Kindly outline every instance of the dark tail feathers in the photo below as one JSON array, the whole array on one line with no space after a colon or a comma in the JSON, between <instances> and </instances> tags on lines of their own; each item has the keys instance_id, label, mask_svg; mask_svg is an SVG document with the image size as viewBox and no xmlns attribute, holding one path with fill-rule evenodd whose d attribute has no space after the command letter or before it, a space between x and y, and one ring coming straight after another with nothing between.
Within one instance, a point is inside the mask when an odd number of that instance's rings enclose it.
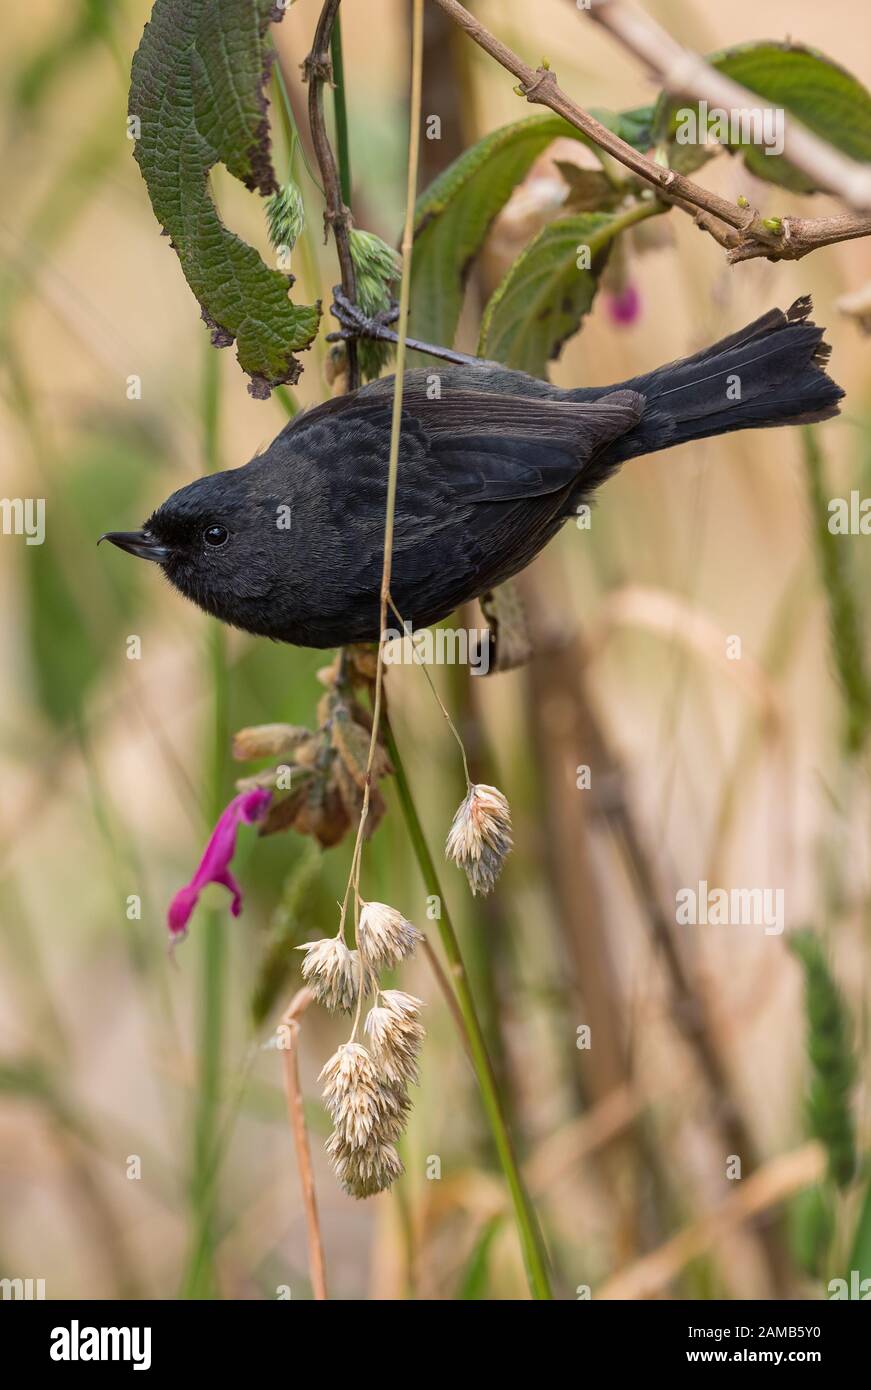
<instances>
[{"instance_id":1,"label":"dark tail feathers","mask_svg":"<svg viewBox=\"0 0 871 1390\"><path fill-rule=\"evenodd\" d=\"M809 320L811 297L800 298L785 312L773 309L752 324L692 357L668 364L648 374L609 388L635 390L648 402L638 425L608 450L609 461L618 462L667 447L736 430L818 422L837 414L844 391L827 375L826 365L832 348L823 341L824 330Z\"/></svg>"}]
</instances>

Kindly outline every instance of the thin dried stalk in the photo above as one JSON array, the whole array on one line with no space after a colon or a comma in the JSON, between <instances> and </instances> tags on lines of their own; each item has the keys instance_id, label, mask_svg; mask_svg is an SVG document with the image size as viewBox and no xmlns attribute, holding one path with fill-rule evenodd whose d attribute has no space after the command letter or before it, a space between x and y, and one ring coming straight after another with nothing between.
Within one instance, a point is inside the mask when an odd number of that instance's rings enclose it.
<instances>
[{"instance_id":1,"label":"thin dried stalk","mask_svg":"<svg viewBox=\"0 0 871 1390\"><path fill-rule=\"evenodd\" d=\"M340 0L325 0L318 22L311 50L304 64L304 76L308 83L308 106L311 137L324 188L326 205L324 213L325 227L332 228L339 262L343 292L353 304L356 300L356 278L350 247L351 213L343 198L339 169L327 134L324 107L324 87L333 77L331 42L334 25L337 19ZM360 384L357 345L352 339L346 345L348 369L348 391L354 391Z\"/></svg>"},{"instance_id":2,"label":"thin dried stalk","mask_svg":"<svg viewBox=\"0 0 871 1390\"><path fill-rule=\"evenodd\" d=\"M298 1069L297 1044L300 1029L299 1018L314 999L314 993L305 987L295 995L280 1022L290 1031L290 1045L281 1050L288 1115L294 1140L306 1219L309 1270L315 1301L328 1300L325 1260L317 1204L313 1170Z\"/></svg>"}]
</instances>

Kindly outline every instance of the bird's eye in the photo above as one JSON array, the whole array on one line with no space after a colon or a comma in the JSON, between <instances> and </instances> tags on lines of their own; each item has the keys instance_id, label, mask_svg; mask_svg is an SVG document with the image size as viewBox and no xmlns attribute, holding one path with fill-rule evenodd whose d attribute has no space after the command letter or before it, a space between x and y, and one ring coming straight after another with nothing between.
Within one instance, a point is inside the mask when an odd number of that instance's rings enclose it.
<instances>
[{"instance_id":1,"label":"bird's eye","mask_svg":"<svg viewBox=\"0 0 871 1390\"><path fill-rule=\"evenodd\" d=\"M229 538L229 532L225 526L218 524L213 524L204 529L203 536L204 542L209 546L215 548L223 546Z\"/></svg>"}]
</instances>

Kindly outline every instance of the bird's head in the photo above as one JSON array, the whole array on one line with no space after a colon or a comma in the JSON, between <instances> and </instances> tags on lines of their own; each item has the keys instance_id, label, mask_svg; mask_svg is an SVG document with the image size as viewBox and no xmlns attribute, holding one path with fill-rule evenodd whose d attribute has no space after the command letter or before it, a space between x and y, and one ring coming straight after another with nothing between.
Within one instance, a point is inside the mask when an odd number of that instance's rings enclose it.
<instances>
[{"instance_id":1,"label":"bird's head","mask_svg":"<svg viewBox=\"0 0 871 1390\"><path fill-rule=\"evenodd\" d=\"M106 533L102 538L131 554L158 564L172 584L189 599L221 620L255 633L269 635L269 596L277 577L288 570L290 535L290 507L258 486L259 479L249 467L206 476L173 493L151 516L139 531Z\"/></svg>"}]
</instances>

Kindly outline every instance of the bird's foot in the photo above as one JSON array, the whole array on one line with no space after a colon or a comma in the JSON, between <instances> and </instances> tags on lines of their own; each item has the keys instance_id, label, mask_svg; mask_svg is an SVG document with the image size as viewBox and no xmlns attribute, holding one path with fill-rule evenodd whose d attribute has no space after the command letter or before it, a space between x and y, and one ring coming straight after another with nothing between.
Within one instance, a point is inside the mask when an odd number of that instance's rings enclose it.
<instances>
[{"instance_id":1,"label":"bird's foot","mask_svg":"<svg viewBox=\"0 0 871 1390\"><path fill-rule=\"evenodd\" d=\"M333 292L332 313L341 325L341 329L326 335L328 342L357 341L364 339L374 339L395 344L399 341L398 335L389 325L397 321L400 313L399 305L395 301L385 310L376 315L368 316L345 295L340 286L335 286ZM423 342L415 338L406 337L407 348L459 365L477 365L479 359L450 349Z\"/></svg>"},{"instance_id":2,"label":"bird's foot","mask_svg":"<svg viewBox=\"0 0 871 1390\"><path fill-rule=\"evenodd\" d=\"M400 311L398 303L393 300L388 308L375 315L367 315L345 295L340 286L335 286L333 292L333 300L331 312L341 325L340 330L327 335L327 342L357 340L365 338L393 342L397 342L397 335L389 326L397 321Z\"/></svg>"}]
</instances>

